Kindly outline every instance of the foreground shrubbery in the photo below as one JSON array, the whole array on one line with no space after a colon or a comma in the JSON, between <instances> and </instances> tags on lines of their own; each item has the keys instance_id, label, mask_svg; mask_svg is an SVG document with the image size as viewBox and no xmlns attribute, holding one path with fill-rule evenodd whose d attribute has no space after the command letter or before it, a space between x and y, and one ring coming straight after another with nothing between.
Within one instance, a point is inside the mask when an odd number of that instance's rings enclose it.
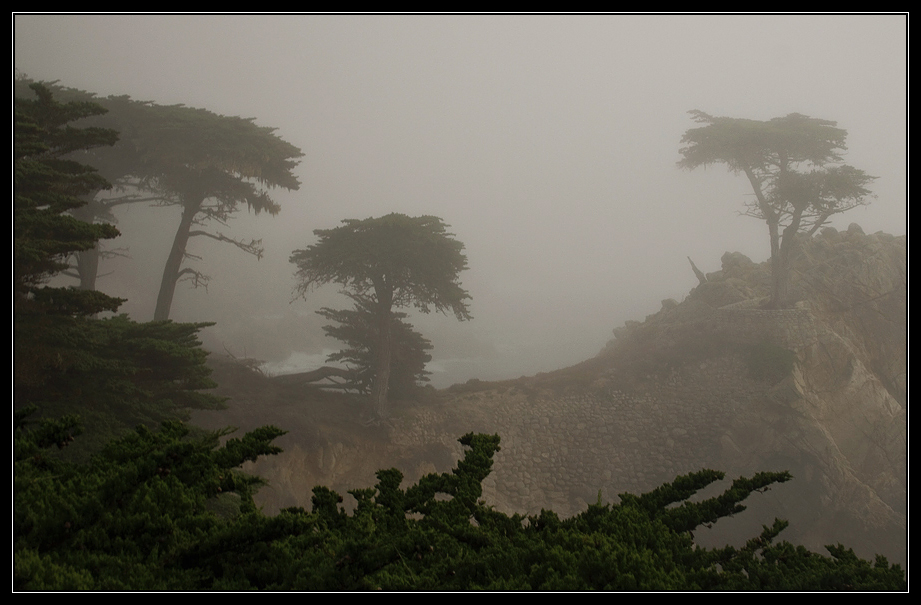
<instances>
[{"instance_id":1,"label":"foreground shrubbery","mask_svg":"<svg viewBox=\"0 0 921 605\"><path fill-rule=\"evenodd\" d=\"M27 590L109 589L426 590L508 589L707 590L905 590L904 571L880 558L871 564L839 545L823 556L785 542L772 542L786 524L779 520L743 548L703 549L693 546L690 529L744 509L739 503L754 491L791 478L785 473L767 473L735 481L723 495L692 504L686 499L723 475L709 470L685 476L642 496L623 494L619 505L593 505L579 515L563 521L551 511L528 517L498 513L480 501L482 480L488 475L499 437L468 434L460 440L469 449L452 473L428 475L406 490L400 488L402 474L394 469L379 472L377 487L350 491L359 503L352 515L340 508L341 496L323 487L315 488L312 511L288 509L273 517L265 516L253 505L252 490L260 482L234 469L244 461L279 451L270 442L282 432L269 426L218 447L218 434L193 437L181 423L167 423L158 431L143 430L111 444L88 465L71 465L49 458L42 448L67 441L73 419L27 429L21 417L15 431L14 587Z\"/></svg>"}]
</instances>

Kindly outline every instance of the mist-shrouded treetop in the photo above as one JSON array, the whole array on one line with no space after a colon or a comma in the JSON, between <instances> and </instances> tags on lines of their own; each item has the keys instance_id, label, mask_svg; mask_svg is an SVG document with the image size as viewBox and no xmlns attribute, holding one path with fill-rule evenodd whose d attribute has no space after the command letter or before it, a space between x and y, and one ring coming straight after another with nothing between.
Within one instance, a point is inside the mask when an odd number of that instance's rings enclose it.
<instances>
[{"instance_id":1,"label":"mist-shrouded treetop","mask_svg":"<svg viewBox=\"0 0 921 605\"><path fill-rule=\"evenodd\" d=\"M92 124L119 132L119 144L107 149L75 149L72 158L94 167L104 177L130 194L106 201L95 200L79 210L79 218L87 222L112 221L111 208L121 203L155 200L159 205L179 205L183 212L163 274L154 319L168 319L177 281L185 279L196 285L207 285L208 275L183 264L188 257L186 250L189 238L199 236L230 244L260 258L264 250L260 239L244 241L225 233L227 222L243 205L255 213L266 212L275 216L281 208L269 192L274 188L297 190L300 184L294 171L304 153L276 134L276 129L257 125L255 119L220 115L204 109L134 100L127 96L96 97L93 93L49 84L57 97L76 102L94 102L105 111L92 119ZM84 289L92 289L98 258L82 256L78 258L78 268ZM25 94L26 79L15 81L17 95ZM96 192L88 191L88 199Z\"/></svg>"},{"instance_id":2,"label":"mist-shrouded treetop","mask_svg":"<svg viewBox=\"0 0 921 605\"><path fill-rule=\"evenodd\" d=\"M241 241L217 231L192 228L215 223L226 226L227 221L243 204L256 213L265 211L275 216L281 209L267 189L278 187L297 191L299 182L293 171L303 153L296 147L280 138L273 128L257 126L252 119L218 115L203 109L132 102L124 97L110 101L126 122L125 143L135 158L135 164L124 168L145 187L160 192L167 202L182 206L183 213L163 275L154 318L160 320L168 319L176 283L184 277L196 284L208 281L204 274L189 267L182 268L189 237L201 236L231 244L258 257L262 255L261 240Z\"/></svg>"},{"instance_id":3,"label":"mist-shrouded treetop","mask_svg":"<svg viewBox=\"0 0 921 605\"><path fill-rule=\"evenodd\" d=\"M339 228L314 230L320 241L301 250L294 251L289 260L297 266L298 293L303 296L314 287L329 283L342 284L351 296L366 299L376 318L380 342L372 395L378 415L384 417L391 360L391 335L392 313L393 308L414 307L425 313L435 310L444 313L453 313L458 320L471 319L468 307L469 294L460 286L459 273L468 267L463 244L453 238L440 218L432 216L411 217L401 214L394 213L381 217L362 220L346 219Z\"/></svg>"},{"instance_id":4,"label":"mist-shrouded treetop","mask_svg":"<svg viewBox=\"0 0 921 605\"><path fill-rule=\"evenodd\" d=\"M702 126L687 130L683 137L679 167L689 169L716 164L725 164L731 171L745 174L754 190L754 199L745 203L745 214L765 221L768 226L771 249L772 283L771 308L779 308L793 303L790 287L790 258L798 233L813 234L832 216L866 204L871 192L865 187L875 179L863 171L843 163L847 133L833 121L814 118L795 113L765 121L712 116L697 109L689 113Z\"/></svg>"},{"instance_id":5,"label":"mist-shrouded treetop","mask_svg":"<svg viewBox=\"0 0 921 605\"><path fill-rule=\"evenodd\" d=\"M311 288L328 283L338 283L360 295L372 294L378 303L385 302L397 307L412 306L423 312L430 312L432 308L441 313L453 312L459 321L471 318L466 301L471 297L460 285L458 274L468 267L463 244L453 238L440 218L432 216L411 217L401 214L394 213L380 218L342 220L343 226L332 229L318 229L313 232L320 238L317 243L292 253L290 260L297 265L298 293L304 296Z\"/></svg>"}]
</instances>

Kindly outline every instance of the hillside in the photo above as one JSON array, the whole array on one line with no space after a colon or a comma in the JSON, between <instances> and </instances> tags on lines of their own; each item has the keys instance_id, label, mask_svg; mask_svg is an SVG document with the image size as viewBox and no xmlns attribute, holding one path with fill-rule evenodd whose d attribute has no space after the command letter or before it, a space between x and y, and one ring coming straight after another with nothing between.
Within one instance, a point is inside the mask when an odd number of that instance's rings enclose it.
<instances>
[{"instance_id":1,"label":"hillside","mask_svg":"<svg viewBox=\"0 0 921 605\"><path fill-rule=\"evenodd\" d=\"M485 482L484 499L501 511L526 513L549 507L566 517L598 499L616 500L619 493L647 491L682 474L710 467L733 477L763 470L789 470L795 479L751 500L748 512L696 534L698 542L712 546L750 537L778 516L792 522L782 537L821 552L824 544L845 543L864 558L880 552L895 562L906 562L907 466L907 377L906 236L866 235L854 224L845 233L830 229L802 242L794 266L799 303L792 309L770 311L759 308L768 286L769 268L736 253L723 255L722 270L709 275L681 302L667 299L657 313L614 330L615 338L595 357L570 368L509 381L488 383L474 380L429 395L426 403L402 403L385 423L367 425L360 400L345 395L324 393L281 377L272 379L220 359L214 362L220 393L232 397L228 411L196 413L195 422L210 427L232 425L246 429L272 422L290 432L277 442L286 452L251 468L270 482L258 495L268 513L290 505L309 506L312 487L321 483L339 491L373 485L375 470L396 466L413 482L426 472L449 470L461 454L456 439L467 431L497 433L503 438L492 475Z\"/></svg>"}]
</instances>

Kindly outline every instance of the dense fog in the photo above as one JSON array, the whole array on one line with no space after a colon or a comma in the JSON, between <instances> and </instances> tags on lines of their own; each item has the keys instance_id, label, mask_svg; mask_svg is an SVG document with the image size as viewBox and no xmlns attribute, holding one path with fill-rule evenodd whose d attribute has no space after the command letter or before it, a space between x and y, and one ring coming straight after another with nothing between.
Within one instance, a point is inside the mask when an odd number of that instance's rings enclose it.
<instances>
[{"instance_id":1,"label":"dense fog","mask_svg":"<svg viewBox=\"0 0 921 605\"><path fill-rule=\"evenodd\" d=\"M795 112L835 121L849 133L846 162L875 176L872 204L832 218L839 230L856 221L868 233L880 230L899 235L907 232L907 17L903 15L446 16L245 16L15 15L13 65L20 75L98 93L203 108L229 116L251 117L306 153L297 170L301 190L273 192L283 208L277 217L240 212L225 231L239 238L262 238L266 254L260 261L220 242L192 241L195 267L213 277L207 290L178 285L171 319L218 322L202 334L209 349L266 360L274 372L318 366L340 343L323 338L318 308L351 304L332 285L295 300L291 252L315 241L313 230L336 227L341 219L375 217L394 212L441 217L466 247L469 269L460 276L471 297L472 321L460 323L452 316L410 314L413 325L433 342L432 383L439 387L471 378L498 379L557 369L594 356L611 336L612 328L656 312L664 298L681 299L697 282L686 257L706 272L716 271L724 251L739 251L760 262L770 256L765 223L739 214L752 186L721 166L687 172L676 168L682 134L695 125L686 112L696 109L715 115L765 120ZM121 206L116 212L122 237L105 245L125 255L103 262L98 289L128 299L122 309L140 322L152 318L162 270L179 220L179 207Z\"/></svg>"}]
</instances>

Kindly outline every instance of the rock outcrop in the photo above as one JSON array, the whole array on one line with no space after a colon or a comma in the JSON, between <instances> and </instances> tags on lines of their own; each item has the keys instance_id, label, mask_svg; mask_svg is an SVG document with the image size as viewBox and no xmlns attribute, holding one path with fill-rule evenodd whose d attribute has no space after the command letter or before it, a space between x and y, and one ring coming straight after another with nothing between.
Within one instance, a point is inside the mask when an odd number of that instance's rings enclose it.
<instances>
[{"instance_id":1,"label":"rock outcrop","mask_svg":"<svg viewBox=\"0 0 921 605\"><path fill-rule=\"evenodd\" d=\"M273 423L292 431L281 444L287 451L278 459L263 462L254 470L270 481L261 494L267 510L293 505L309 506L311 486L319 483L340 490L373 485L375 469L397 466L411 481L428 472L449 470L461 453L456 438L469 431L499 433L503 442L492 474L485 482L484 500L503 511L535 513L548 507L565 516L581 511L589 502L616 500L618 493L646 491L685 473L709 467L727 472L729 478L765 470L789 470L795 479L751 500L748 512L697 532L695 539L706 545L740 543L780 516L792 522L781 537L815 550L841 541L866 558L880 552L896 562L906 562L907 403L906 238L881 234L865 235L854 225L844 233L828 229L814 237L801 240L794 263L794 289L800 301L790 310L761 309L770 283L769 263L755 263L739 254L724 254L722 270L711 274L680 303L666 300L658 313L615 330L616 338L596 357L571 368L500 383L474 381L445 390L427 404L400 408L389 421L373 427L346 420L342 406L336 422L306 412L304 402L271 404L260 394L246 407L260 413L229 421L242 426ZM231 395L246 398L238 387Z\"/></svg>"}]
</instances>

